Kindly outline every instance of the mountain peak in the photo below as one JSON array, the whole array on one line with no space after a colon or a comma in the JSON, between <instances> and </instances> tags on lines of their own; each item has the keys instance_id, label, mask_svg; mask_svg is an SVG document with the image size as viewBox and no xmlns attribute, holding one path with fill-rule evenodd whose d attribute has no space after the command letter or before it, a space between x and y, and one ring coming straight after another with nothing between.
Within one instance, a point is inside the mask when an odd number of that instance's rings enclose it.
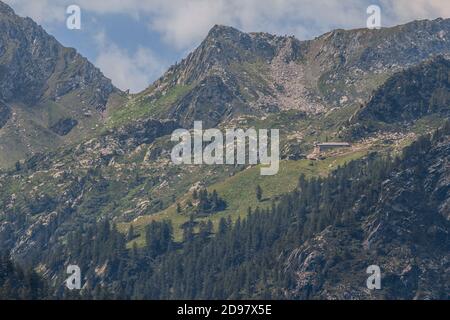
<instances>
[{"instance_id":1,"label":"mountain peak","mask_svg":"<svg viewBox=\"0 0 450 320\"><path fill-rule=\"evenodd\" d=\"M243 32L233 27L229 26L216 24L216 25L213 26L208 33L208 37L212 36L213 37L225 35L234 34L242 34Z\"/></svg>"},{"instance_id":2,"label":"mountain peak","mask_svg":"<svg viewBox=\"0 0 450 320\"><path fill-rule=\"evenodd\" d=\"M7 166L22 158L28 157L44 147L52 148L61 143L70 142L89 134L96 124L102 121L103 113L115 98L119 102L121 93L97 68L73 49L64 47L53 37L31 19L20 17L7 5L0 1L0 102L0 134L2 138L0 142L0 166ZM33 138L29 139L31 131Z\"/></svg>"},{"instance_id":3,"label":"mountain peak","mask_svg":"<svg viewBox=\"0 0 450 320\"><path fill-rule=\"evenodd\" d=\"M0 14L9 14L7 15L15 14L13 9L9 6L3 2L1 0L0 3Z\"/></svg>"},{"instance_id":4,"label":"mountain peak","mask_svg":"<svg viewBox=\"0 0 450 320\"><path fill-rule=\"evenodd\" d=\"M229 41L235 43L241 42L244 38L248 38L248 34L241 31L231 26L219 25L216 24L211 28L203 42L208 44L220 42Z\"/></svg>"}]
</instances>

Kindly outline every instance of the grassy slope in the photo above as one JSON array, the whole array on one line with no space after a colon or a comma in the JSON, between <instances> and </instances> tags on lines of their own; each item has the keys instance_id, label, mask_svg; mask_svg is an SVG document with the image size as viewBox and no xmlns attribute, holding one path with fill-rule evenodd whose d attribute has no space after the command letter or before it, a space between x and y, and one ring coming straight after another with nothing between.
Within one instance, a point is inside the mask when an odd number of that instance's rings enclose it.
<instances>
[{"instance_id":1,"label":"grassy slope","mask_svg":"<svg viewBox=\"0 0 450 320\"><path fill-rule=\"evenodd\" d=\"M187 86L178 85L169 89L165 94L160 96L155 101L148 101L145 95L141 94L136 96L132 99L123 107L112 112L108 120L108 127L115 127L136 119L148 117L157 117L178 101L182 97L190 91L194 87L191 85Z\"/></svg>"},{"instance_id":2,"label":"grassy slope","mask_svg":"<svg viewBox=\"0 0 450 320\"><path fill-rule=\"evenodd\" d=\"M361 157L365 155L366 151L362 150L343 154L334 158L333 157L320 161L313 162L308 160L290 161L282 161L280 164L280 170L278 174L273 176L261 176L259 166L249 168L221 182L212 185L207 188L211 191L216 189L220 196L227 201L228 207L226 210L206 218L197 219L197 221L210 219L216 226L221 218L230 216L234 220L245 215L249 206L253 208L270 206L272 202L280 195L294 189L297 183L299 176L303 173L308 177L317 176L319 175L324 176L337 167L347 162ZM180 226L188 220L189 216L176 213L176 203L168 208L156 214L139 217L132 223L136 231L141 235L137 240L138 245L142 245L145 243L144 234L145 226L152 221L159 221L167 219L172 221L175 233L175 240L181 240L182 234ZM255 194L255 187L258 183L263 189L263 201L257 202ZM124 223L119 225L119 229L123 232L127 231L130 224ZM180 198L177 202L183 201L189 199L190 195L188 194Z\"/></svg>"},{"instance_id":3,"label":"grassy slope","mask_svg":"<svg viewBox=\"0 0 450 320\"><path fill-rule=\"evenodd\" d=\"M21 104L11 104L10 106L14 115L0 131L0 168L7 168L13 166L17 159L25 159L33 153L50 151L60 146L78 142L85 140L98 134L103 126L102 114L86 104L80 102L79 91L75 91L64 96L60 101L56 102L49 100L44 100L37 104L32 106L28 106ZM60 120L65 118L76 119L79 123L65 136L60 136L51 131L49 128ZM117 95L110 100L116 99L110 104L121 104L124 99Z\"/></svg>"}]
</instances>

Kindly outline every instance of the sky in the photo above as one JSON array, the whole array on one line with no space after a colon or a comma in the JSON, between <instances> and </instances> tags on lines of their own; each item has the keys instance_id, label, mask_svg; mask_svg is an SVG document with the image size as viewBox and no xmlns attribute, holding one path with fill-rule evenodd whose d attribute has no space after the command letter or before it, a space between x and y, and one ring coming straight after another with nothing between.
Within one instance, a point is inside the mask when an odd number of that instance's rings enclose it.
<instances>
[{"instance_id":1,"label":"sky","mask_svg":"<svg viewBox=\"0 0 450 320\"><path fill-rule=\"evenodd\" d=\"M279 35L293 35L302 40L311 39L333 29L342 28L346 29L366 27L367 9L370 5L378 5L381 9L381 25L386 27L404 23L418 19L434 19L439 17L450 18L450 0L31 0L2 0L11 6L19 15L31 17L64 45L75 48L92 62L122 90L141 91L162 75L169 66L182 59L200 43L215 24L229 25L246 32L267 32ZM72 30L67 28L66 21L70 15L65 12L70 5L78 5L81 10L81 30Z\"/></svg>"}]
</instances>

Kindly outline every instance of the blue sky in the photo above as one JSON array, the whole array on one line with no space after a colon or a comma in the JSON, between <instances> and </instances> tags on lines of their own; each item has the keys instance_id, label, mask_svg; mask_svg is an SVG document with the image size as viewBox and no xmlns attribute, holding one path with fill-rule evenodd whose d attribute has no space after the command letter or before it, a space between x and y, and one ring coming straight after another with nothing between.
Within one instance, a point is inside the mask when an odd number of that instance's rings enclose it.
<instances>
[{"instance_id":1,"label":"blue sky","mask_svg":"<svg viewBox=\"0 0 450 320\"><path fill-rule=\"evenodd\" d=\"M63 45L75 48L97 66L120 88L137 92L144 89L160 76L171 65L184 57L199 44L214 24L230 25L245 31L260 31L283 35L293 35L300 39L309 39L336 28L357 28L366 26L367 15L366 8L373 3L381 7L382 26L390 26L418 19L434 19L438 17L450 18L450 1L446 0L246 0L34 0L2 0L12 6L19 15L31 17L59 40ZM81 8L81 30L70 30L66 28L66 8L74 3Z\"/></svg>"}]
</instances>

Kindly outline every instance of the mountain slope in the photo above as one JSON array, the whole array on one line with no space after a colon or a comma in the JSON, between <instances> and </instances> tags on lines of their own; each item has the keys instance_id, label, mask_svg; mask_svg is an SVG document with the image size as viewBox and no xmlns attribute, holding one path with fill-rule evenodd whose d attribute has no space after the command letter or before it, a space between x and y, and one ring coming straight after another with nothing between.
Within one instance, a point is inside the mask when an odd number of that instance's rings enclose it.
<instances>
[{"instance_id":1,"label":"mountain slope","mask_svg":"<svg viewBox=\"0 0 450 320\"><path fill-rule=\"evenodd\" d=\"M246 217L235 221L221 219L216 233L204 222L192 221L200 230L194 233L188 222L184 227L182 243L173 242L173 227L168 221L154 222L146 230L146 246L125 250L126 239L134 239L134 230L123 236L106 221L81 227L69 237L67 245L46 252L42 258L51 269L62 273L66 257L81 264L86 272L85 294L89 294L95 288L113 288L117 298L158 299L427 299L448 299L450 283L447 276L449 267L450 226L448 214L450 196L448 164L450 160L450 124L430 136L421 137L403 152L402 156L396 159L374 154L338 169L327 177L306 179L300 176L296 190L284 195L268 209L252 209ZM371 291L366 288L367 267L375 264L381 267L381 290Z\"/></svg>"},{"instance_id":2,"label":"mountain slope","mask_svg":"<svg viewBox=\"0 0 450 320\"><path fill-rule=\"evenodd\" d=\"M356 299L380 298L389 299L449 299L450 282L446 277L450 267L450 229L449 219L450 199L449 170L450 156L449 123L444 132L438 132L430 142L429 138L422 138L404 151L402 162L398 161L392 173L379 186L379 195L374 198L366 193L362 193L359 200L349 208L355 218L337 225L330 226L293 251L287 261L287 268L293 279L292 287L287 292L289 298ZM365 269L372 264L380 266L382 273L382 290L371 292L365 288L365 281L369 275L365 274Z\"/></svg>"},{"instance_id":3,"label":"mountain slope","mask_svg":"<svg viewBox=\"0 0 450 320\"><path fill-rule=\"evenodd\" d=\"M226 122L237 116L244 114L260 115L269 110L275 111L288 106L279 106L259 101L260 97L276 96L275 85L270 77L270 67L267 63L274 59L292 40L298 44L297 40L284 38L266 34L246 34L234 28L216 25L208 34L206 38L195 51L180 63L173 66L157 81L149 88L136 96L125 108L112 115L113 122L121 123L121 115L140 110L136 115L140 117L146 108L148 112L147 115L155 115L161 117L174 117L185 127L190 127L195 119L201 119L209 126L214 126L222 122ZM168 95L173 98L169 103L160 102L166 100Z\"/></svg>"},{"instance_id":4,"label":"mountain slope","mask_svg":"<svg viewBox=\"0 0 450 320\"><path fill-rule=\"evenodd\" d=\"M361 163L372 162L371 152L396 155L399 150L416 139L418 120L430 113L416 110L415 101L434 102L445 112L448 62L440 58L421 65L435 54L449 55L450 49L450 20L421 21L382 30L336 30L310 41L259 33L244 33L231 27L215 26L198 48L143 92L127 97L117 90L93 66L71 49L63 48L30 20L16 17L8 7L2 6L0 24L0 76L15 77L12 83L0 82L0 161L11 164L13 159L31 155L13 168L0 172L0 242L16 261L34 268L55 283L61 283L66 263L80 263L86 272L86 291L110 285L119 297L260 297L331 297L344 295L343 291L331 292L328 285L316 284L309 278L305 291L295 276L312 268L294 252L316 252L315 237L326 236L333 248L348 240L345 234L355 237L355 255L361 253L362 222L345 218L362 218L353 208L363 202L371 223L381 218L387 229L396 227L401 221L382 216L383 210L403 203L403 195L377 201L383 176L367 174L379 170L376 164L368 170L353 163L335 173L330 173L353 159L365 158ZM204 127L280 128L282 161L279 175L271 178L260 177L258 166L233 165L221 166L177 166L170 161L170 134L179 127L191 128L194 120L204 120ZM406 162L397 169L406 175L404 180L394 180L391 190L413 183L407 191L431 206L433 221L425 221L409 206L402 215L413 214L412 219L433 229L438 221L436 211L447 209L446 172L434 175L433 168L447 163L432 162L427 158L423 168L432 179L438 179L445 188L435 192L427 189L422 199L418 197L417 184L408 173L416 167ZM352 114L362 123L368 119L379 124L393 119L370 139L355 134L351 149L331 151L315 162L305 159L314 142L345 139L340 128L356 124L348 121ZM207 215L192 214L193 191L204 187L229 203L227 209ZM281 195L294 190L302 172L310 181L305 209L297 192ZM424 124L422 131L429 132L442 123L449 114L434 112L442 118ZM248 206L256 206L245 227L233 225L248 215ZM255 199L255 183L263 187L264 199ZM334 228L343 219L341 233L326 233L326 227ZM440 248L438 254L423 258L446 262ZM271 271L285 271L285 262L293 273L276 276ZM399 244L409 248L412 239L398 237ZM332 253L321 250L321 254L333 265ZM398 136L385 136L401 124ZM409 298L411 294L387 292L391 295ZM430 296L442 296L435 286ZM445 263L436 263L437 269L446 269ZM368 297L356 290L351 296ZM406 233L412 232L412 225L405 224ZM423 96L406 96L423 90ZM354 284L341 279L348 289ZM371 199L358 202L363 194ZM412 84L407 81L412 75L416 81ZM176 286L182 276L184 285ZM286 207L295 202L298 208ZM345 262L337 267L346 269Z\"/></svg>"},{"instance_id":5,"label":"mountain slope","mask_svg":"<svg viewBox=\"0 0 450 320\"><path fill-rule=\"evenodd\" d=\"M352 137L366 135L374 131L391 130L410 130L412 125L421 119L432 116L439 118L448 118L450 115L450 62L441 56L439 56L412 68L397 73L390 78L378 89L373 94L369 102L354 114L349 121L349 128L346 129Z\"/></svg>"},{"instance_id":6,"label":"mountain slope","mask_svg":"<svg viewBox=\"0 0 450 320\"><path fill-rule=\"evenodd\" d=\"M121 92L112 85L110 80L104 77L102 73L73 49L64 47L29 18L18 17L10 7L0 1L0 106L0 166L7 166L36 152L50 149L93 133L100 122L108 105L120 102Z\"/></svg>"},{"instance_id":7,"label":"mountain slope","mask_svg":"<svg viewBox=\"0 0 450 320\"><path fill-rule=\"evenodd\" d=\"M284 37L261 33L245 33L230 27L215 26L198 48L185 59L171 68L149 88L136 96L121 110L111 116L111 123L119 124L141 116L176 117L184 127L190 127L194 119L202 119L211 126L244 116L261 116L287 110L303 111L313 115L322 114L336 107L353 108L369 100L371 93L395 73L418 64L436 55L450 56L450 19L413 21L405 25L377 30L360 29L352 30L335 30L313 40L300 41L292 37Z\"/></svg>"},{"instance_id":8,"label":"mountain slope","mask_svg":"<svg viewBox=\"0 0 450 320\"><path fill-rule=\"evenodd\" d=\"M209 240L201 232L192 239L185 240L183 249L162 255L157 261L154 273L146 287L146 298L205 299L246 299L250 298L307 299L447 299L450 283L448 279L450 234L448 212L450 197L448 164L450 160L450 127L448 123L444 129L435 134L433 138L423 137L405 150L401 158L394 160L373 154L365 159L354 162L333 172L328 178L307 180L301 177L297 189L281 198L277 204L266 210L257 209L231 226L223 219L217 235ZM371 291L366 288L367 266L380 265L382 273L382 290Z\"/></svg>"}]
</instances>

